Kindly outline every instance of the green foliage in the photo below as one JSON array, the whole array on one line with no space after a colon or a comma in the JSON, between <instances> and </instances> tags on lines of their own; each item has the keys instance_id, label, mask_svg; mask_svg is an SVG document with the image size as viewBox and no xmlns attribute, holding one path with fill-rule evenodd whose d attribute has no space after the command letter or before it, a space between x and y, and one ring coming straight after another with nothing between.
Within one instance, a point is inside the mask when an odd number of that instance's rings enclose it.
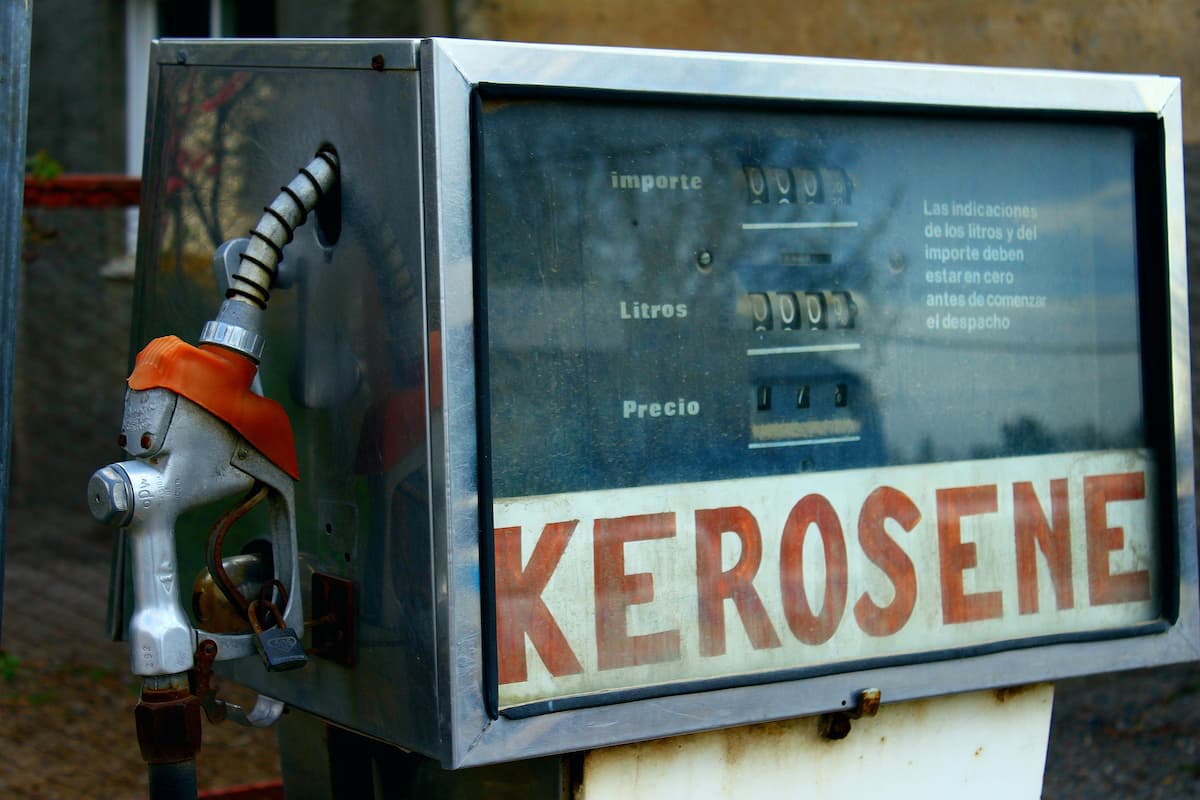
<instances>
[{"instance_id":1,"label":"green foliage","mask_svg":"<svg viewBox=\"0 0 1200 800\"><path fill-rule=\"evenodd\" d=\"M20 661L17 657L0 650L0 677L3 677L8 684L14 681Z\"/></svg>"},{"instance_id":2,"label":"green foliage","mask_svg":"<svg viewBox=\"0 0 1200 800\"><path fill-rule=\"evenodd\" d=\"M37 180L50 180L56 178L63 173L63 168L60 162L51 157L45 149L40 149L33 155L26 158L25 172Z\"/></svg>"}]
</instances>

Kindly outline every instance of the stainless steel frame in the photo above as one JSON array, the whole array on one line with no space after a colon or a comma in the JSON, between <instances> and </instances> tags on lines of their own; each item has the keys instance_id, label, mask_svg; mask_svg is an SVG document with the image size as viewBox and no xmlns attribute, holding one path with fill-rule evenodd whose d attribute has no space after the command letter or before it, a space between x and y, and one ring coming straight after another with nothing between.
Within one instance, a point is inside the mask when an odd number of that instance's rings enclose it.
<instances>
[{"instance_id":1,"label":"stainless steel frame","mask_svg":"<svg viewBox=\"0 0 1200 800\"><path fill-rule=\"evenodd\" d=\"M1176 79L736 55L436 40L383 42L160 43L154 57L158 65L372 70L371 54L383 54L374 70L416 70L419 80L419 156L400 152L379 157L381 164L414 158L422 207L425 374L441 381L440 387L426 386L429 532L427 574L430 618L419 651L393 650L391 658L433 671L429 704L410 713L436 716L436 721L398 720L394 731L372 727L362 732L431 755L449 767L478 765L840 709L865 687L878 687L887 702L1196 659L1200 656L1184 225L1180 87ZM488 642L480 584L480 520L478 479L470 109L474 90L483 85L666 94L700 97L902 105L912 108L981 108L1153 115L1162 122L1165 154L1171 368L1175 445L1180 615L1164 632L1122 639L1051 644L1003 652L547 713L522 719L490 718L486 704ZM385 691L393 674L352 677L329 669L299 688L239 670L237 678L336 723L356 728L359 703L350 695L365 680ZM311 524L301 519L301 550Z\"/></svg>"}]
</instances>

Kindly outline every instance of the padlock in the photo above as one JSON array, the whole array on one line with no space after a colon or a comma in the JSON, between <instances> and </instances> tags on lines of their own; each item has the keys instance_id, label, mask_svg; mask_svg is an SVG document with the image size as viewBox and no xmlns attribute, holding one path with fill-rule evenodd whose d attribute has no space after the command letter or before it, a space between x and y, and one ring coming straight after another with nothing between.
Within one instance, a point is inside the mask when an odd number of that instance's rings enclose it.
<instances>
[{"instance_id":1,"label":"padlock","mask_svg":"<svg viewBox=\"0 0 1200 800\"><path fill-rule=\"evenodd\" d=\"M303 667L307 662L307 657L299 638L294 630L283 625L282 616L273 603L255 600L251 603L248 610L249 619L255 635L255 645L267 670L273 672L284 671ZM276 627L263 628L258 615L260 608L265 606L271 612L277 623Z\"/></svg>"}]
</instances>

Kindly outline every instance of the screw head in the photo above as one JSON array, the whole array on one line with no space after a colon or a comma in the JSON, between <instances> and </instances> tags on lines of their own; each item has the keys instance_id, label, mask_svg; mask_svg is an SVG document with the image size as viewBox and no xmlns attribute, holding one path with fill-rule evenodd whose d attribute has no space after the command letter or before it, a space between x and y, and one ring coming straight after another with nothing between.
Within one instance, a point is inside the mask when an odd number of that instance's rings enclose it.
<instances>
[{"instance_id":1,"label":"screw head","mask_svg":"<svg viewBox=\"0 0 1200 800\"><path fill-rule=\"evenodd\" d=\"M133 492L129 480L123 473L109 465L97 471L91 478L88 485L89 508L94 518L103 524L120 527L129 523L133 513L132 504Z\"/></svg>"}]
</instances>

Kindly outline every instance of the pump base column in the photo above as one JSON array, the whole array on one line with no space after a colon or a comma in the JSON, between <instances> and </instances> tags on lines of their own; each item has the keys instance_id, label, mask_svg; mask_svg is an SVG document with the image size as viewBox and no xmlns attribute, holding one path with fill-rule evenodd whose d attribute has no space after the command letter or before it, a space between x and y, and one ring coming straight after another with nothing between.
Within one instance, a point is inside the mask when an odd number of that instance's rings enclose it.
<instances>
[{"instance_id":1,"label":"pump base column","mask_svg":"<svg viewBox=\"0 0 1200 800\"><path fill-rule=\"evenodd\" d=\"M881 706L877 717L854 720L848 737L833 742L820 736L816 718L806 718L696 734L591 751L585 756L580 800L653 800L666 797L710 798L905 797L970 797L974 800L1040 798L1053 699L1052 683L1029 687L980 692Z\"/></svg>"}]
</instances>

